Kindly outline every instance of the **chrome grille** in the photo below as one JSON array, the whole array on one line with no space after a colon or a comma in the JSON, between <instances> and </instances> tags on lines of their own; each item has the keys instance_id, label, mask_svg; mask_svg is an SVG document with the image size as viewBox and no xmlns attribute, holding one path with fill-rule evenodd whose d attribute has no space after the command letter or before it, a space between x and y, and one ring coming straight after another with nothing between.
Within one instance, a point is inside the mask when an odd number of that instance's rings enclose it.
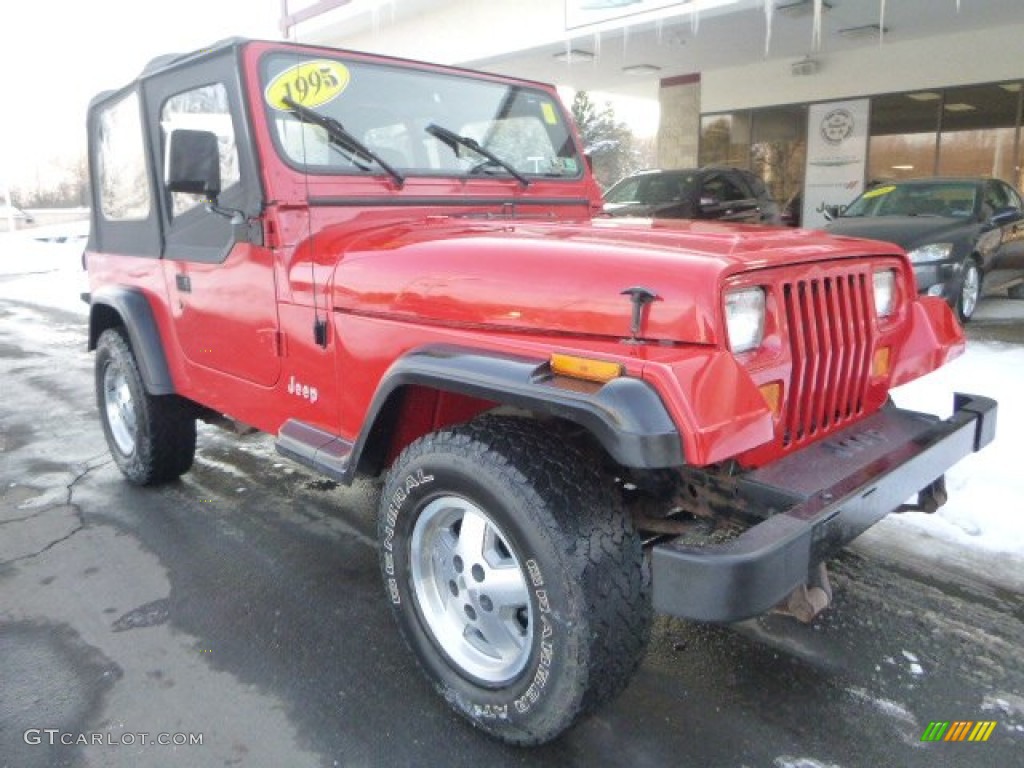
<instances>
[{"instance_id":1,"label":"chrome grille","mask_svg":"<svg viewBox=\"0 0 1024 768\"><path fill-rule=\"evenodd\" d=\"M783 414L783 446L799 444L851 421L862 413L870 372L873 325L871 295L872 277L867 269L784 283L781 287L786 321L789 331L793 367Z\"/></svg>"}]
</instances>

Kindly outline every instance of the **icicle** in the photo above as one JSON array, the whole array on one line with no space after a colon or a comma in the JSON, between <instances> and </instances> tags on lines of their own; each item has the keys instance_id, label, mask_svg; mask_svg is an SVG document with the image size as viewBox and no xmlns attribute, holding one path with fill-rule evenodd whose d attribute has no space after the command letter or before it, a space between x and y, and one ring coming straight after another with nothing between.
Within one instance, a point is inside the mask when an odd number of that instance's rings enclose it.
<instances>
[{"instance_id":1,"label":"icicle","mask_svg":"<svg viewBox=\"0 0 1024 768\"><path fill-rule=\"evenodd\" d=\"M822 36L821 32L822 28L823 0L814 0L813 13L812 44L812 50L816 51L821 49Z\"/></svg>"},{"instance_id":2,"label":"icicle","mask_svg":"<svg viewBox=\"0 0 1024 768\"><path fill-rule=\"evenodd\" d=\"M884 41L885 27L886 4L886 0L880 0L879 34L879 45L881 46Z\"/></svg>"},{"instance_id":3,"label":"icicle","mask_svg":"<svg viewBox=\"0 0 1024 768\"><path fill-rule=\"evenodd\" d=\"M663 42L663 19L658 18L655 22L656 36L658 44L661 45Z\"/></svg>"},{"instance_id":4,"label":"icicle","mask_svg":"<svg viewBox=\"0 0 1024 768\"><path fill-rule=\"evenodd\" d=\"M773 13L775 2L775 0L764 0L764 9L766 26L765 47L765 58L767 59L769 55L772 32Z\"/></svg>"},{"instance_id":5,"label":"icicle","mask_svg":"<svg viewBox=\"0 0 1024 768\"><path fill-rule=\"evenodd\" d=\"M960 12L961 4L961 0L956 0L956 6L958 15Z\"/></svg>"},{"instance_id":6,"label":"icicle","mask_svg":"<svg viewBox=\"0 0 1024 768\"><path fill-rule=\"evenodd\" d=\"M693 35L696 36L699 29L700 13L699 9L695 9L691 11L691 24Z\"/></svg>"}]
</instances>

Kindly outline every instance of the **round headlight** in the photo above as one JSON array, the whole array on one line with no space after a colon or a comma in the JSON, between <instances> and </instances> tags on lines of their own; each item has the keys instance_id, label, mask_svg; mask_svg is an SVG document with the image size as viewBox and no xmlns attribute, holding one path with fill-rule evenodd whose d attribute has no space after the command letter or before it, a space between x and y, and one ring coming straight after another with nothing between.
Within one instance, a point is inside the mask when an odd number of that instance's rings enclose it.
<instances>
[{"instance_id":1,"label":"round headlight","mask_svg":"<svg viewBox=\"0 0 1024 768\"><path fill-rule=\"evenodd\" d=\"M874 300L877 317L886 317L894 313L896 302L896 271L890 269L874 272L873 280L874 288Z\"/></svg>"},{"instance_id":2,"label":"round headlight","mask_svg":"<svg viewBox=\"0 0 1024 768\"><path fill-rule=\"evenodd\" d=\"M759 346L763 338L765 323L765 293L761 287L730 292L725 295L725 311L730 347L733 353L746 352Z\"/></svg>"},{"instance_id":3,"label":"round headlight","mask_svg":"<svg viewBox=\"0 0 1024 768\"><path fill-rule=\"evenodd\" d=\"M935 243L920 247L908 252L908 256L911 262L917 264L938 261L946 259L951 255L953 248L952 243Z\"/></svg>"}]
</instances>

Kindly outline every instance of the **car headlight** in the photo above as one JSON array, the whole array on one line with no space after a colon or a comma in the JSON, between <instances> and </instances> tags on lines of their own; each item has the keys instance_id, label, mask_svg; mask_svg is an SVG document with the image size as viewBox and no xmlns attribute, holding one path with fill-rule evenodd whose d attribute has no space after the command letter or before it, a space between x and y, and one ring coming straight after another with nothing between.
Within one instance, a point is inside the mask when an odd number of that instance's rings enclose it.
<instances>
[{"instance_id":1,"label":"car headlight","mask_svg":"<svg viewBox=\"0 0 1024 768\"><path fill-rule=\"evenodd\" d=\"M761 287L730 292L725 295L725 311L730 347L733 353L746 352L759 346L763 339L765 323L765 292Z\"/></svg>"},{"instance_id":2,"label":"car headlight","mask_svg":"<svg viewBox=\"0 0 1024 768\"><path fill-rule=\"evenodd\" d=\"M874 292L874 301L877 317L886 317L894 313L896 302L896 271L888 269L874 272L873 278Z\"/></svg>"},{"instance_id":3,"label":"car headlight","mask_svg":"<svg viewBox=\"0 0 1024 768\"><path fill-rule=\"evenodd\" d=\"M935 243L920 247L908 252L908 257L912 263L917 264L938 261L946 259L951 255L953 248L953 243Z\"/></svg>"}]
</instances>

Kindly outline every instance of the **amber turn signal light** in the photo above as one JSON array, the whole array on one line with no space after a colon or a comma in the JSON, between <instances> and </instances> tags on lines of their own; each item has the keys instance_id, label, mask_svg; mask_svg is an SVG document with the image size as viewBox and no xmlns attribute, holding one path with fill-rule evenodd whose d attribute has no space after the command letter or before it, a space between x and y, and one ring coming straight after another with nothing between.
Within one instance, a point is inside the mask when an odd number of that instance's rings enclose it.
<instances>
[{"instance_id":1,"label":"amber turn signal light","mask_svg":"<svg viewBox=\"0 0 1024 768\"><path fill-rule=\"evenodd\" d=\"M782 394L782 386L781 382L776 381L761 386L759 390L775 417L779 417L781 412Z\"/></svg>"},{"instance_id":2,"label":"amber turn signal light","mask_svg":"<svg viewBox=\"0 0 1024 768\"><path fill-rule=\"evenodd\" d=\"M551 369L555 374L601 383L605 383L622 375L623 369L621 364L568 355L555 353L551 355L550 363Z\"/></svg>"},{"instance_id":3,"label":"amber turn signal light","mask_svg":"<svg viewBox=\"0 0 1024 768\"><path fill-rule=\"evenodd\" d=\"M890 369L891 351L889 347L883 347L876 350L873 358L872 373L873 377L885 377L889 375Z\"/></svg>"}]
</instances>

